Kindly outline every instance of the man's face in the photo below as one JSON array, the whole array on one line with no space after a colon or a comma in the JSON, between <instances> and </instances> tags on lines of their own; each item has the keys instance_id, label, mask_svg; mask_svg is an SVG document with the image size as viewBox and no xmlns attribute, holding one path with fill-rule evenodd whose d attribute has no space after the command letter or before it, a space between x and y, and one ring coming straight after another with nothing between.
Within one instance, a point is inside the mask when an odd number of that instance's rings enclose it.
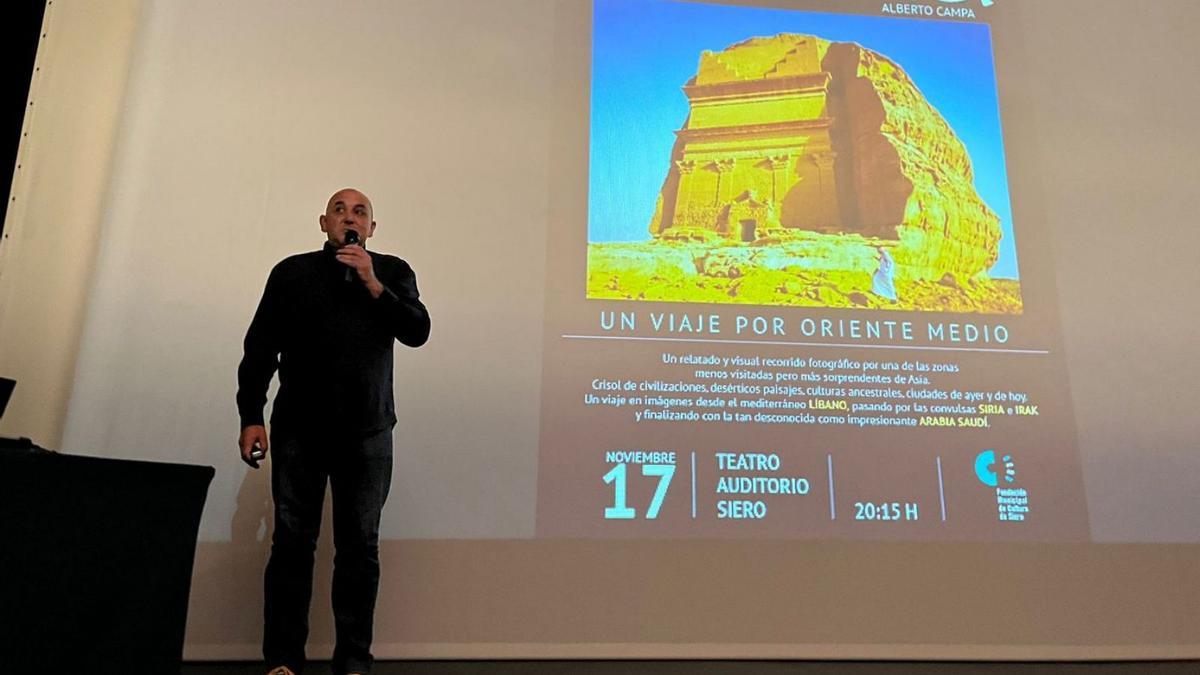
<instances>
[{"instance_id":1,"label":"man's face","mask_svg":"<svg viewBox=\"0 0 1200 675\"><path fill-rule=\"evenodd\" d=\"M355 189L344 189L334 194L328 202L325 214L321 216L319 220L322 232L326 233L328 240L336 246L345 244L345 233L351 229L358 234L359 241L364 241L374 234L376 224L373 219L372 205L365 195Z\"/></svg>"}]
</instances>

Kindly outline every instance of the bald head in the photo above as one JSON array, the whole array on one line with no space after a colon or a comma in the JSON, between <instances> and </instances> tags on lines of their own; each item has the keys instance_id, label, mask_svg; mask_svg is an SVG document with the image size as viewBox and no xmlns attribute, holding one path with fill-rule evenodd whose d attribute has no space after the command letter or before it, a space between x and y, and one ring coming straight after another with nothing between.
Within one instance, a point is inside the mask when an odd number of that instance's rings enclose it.
<instances>
[{"instance_id":1,"label":"bald head","mask_svg":"<svg viewBox=\"0 0 1200 675\"><path fill-rule=\"evenodd\" d=\"M371 202L361 191L351 188L345 188L334 193L328 201L325 213L319 220L322 232L326 233L328 240L336 246L345 244L345 233L349 230L355 231L360 241L364 241L374 234L376 224L373 218L373 208Z\"/></svg>"}]
</instances>

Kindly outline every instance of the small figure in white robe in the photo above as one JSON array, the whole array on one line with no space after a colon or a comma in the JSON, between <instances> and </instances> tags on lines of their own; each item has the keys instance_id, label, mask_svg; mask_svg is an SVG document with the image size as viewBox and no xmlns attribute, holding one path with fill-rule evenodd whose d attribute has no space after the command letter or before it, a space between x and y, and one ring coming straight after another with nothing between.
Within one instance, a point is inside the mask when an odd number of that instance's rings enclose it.
<instances>
[{"instance_id":1,"label":"small figure in white robe","mask_svg":"<svg viewBox=\"0 0 1200 675\"><path fill-rule=\"evenodd\" d=\"M877 268L873 275L872 292L877 295L893 302L897 301L897 296L894 284L894 262L889 253L883 247L878 247Z\"/></svg>"}]
</instances>

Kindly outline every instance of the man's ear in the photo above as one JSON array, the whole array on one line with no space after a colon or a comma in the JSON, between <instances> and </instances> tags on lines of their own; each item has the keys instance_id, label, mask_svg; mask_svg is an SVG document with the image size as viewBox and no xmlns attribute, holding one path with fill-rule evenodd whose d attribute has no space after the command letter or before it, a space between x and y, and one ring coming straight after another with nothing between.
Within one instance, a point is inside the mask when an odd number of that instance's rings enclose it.
<instances>
[{"instance_id":1,"label":"man's ear","mask_svg":"<svg viewBox=\"0 0 1200 675\"><path fill-rule=\"evenodd\" d=\"M326 215L320 215L319 220L320 228L322 232L328 232L327 227Z\"/></svg>"},{"instance_id":2,"label":"man's ear","mask_svg":"<svg viewBox=\"0 0 1200 675\"><path fill-rule=\"evenodd\" d=\"M370 225L370 231L369 229L368 237L373 235L375 231L377 224L375 221L372 221Z\"/></svg>"}]
</instances>

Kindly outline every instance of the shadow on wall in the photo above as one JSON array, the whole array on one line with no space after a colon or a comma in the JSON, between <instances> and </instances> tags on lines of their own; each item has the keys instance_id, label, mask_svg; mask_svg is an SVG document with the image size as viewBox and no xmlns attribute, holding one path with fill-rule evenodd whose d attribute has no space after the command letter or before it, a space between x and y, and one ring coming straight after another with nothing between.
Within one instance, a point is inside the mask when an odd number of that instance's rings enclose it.
<instances>
[{"instance_id":1,"label":"shadow on wall","mask_svg":"<svg viewBox=\"0 0 1200 675\"><path fill-rule=\"evenodd\" d=\"M271 460L270 454L259 470L247 468L237 495L235 508L230 524L231 542L202 542L198 544L187 630L187 646L193 648L219 647L226 650L232 646L251 658L258 654L262 636L263 598L263 576L269 555L273 521L270 479ZM309 645L332 644L333 626L330 599L333 553L331 523L331 502L328 491L323 509L321 533L316 553ZM203 603L195 599L200 593L206 597ZM207 613L195 612L200 607L207 608Z\"/></svg>"}]
</instances>

